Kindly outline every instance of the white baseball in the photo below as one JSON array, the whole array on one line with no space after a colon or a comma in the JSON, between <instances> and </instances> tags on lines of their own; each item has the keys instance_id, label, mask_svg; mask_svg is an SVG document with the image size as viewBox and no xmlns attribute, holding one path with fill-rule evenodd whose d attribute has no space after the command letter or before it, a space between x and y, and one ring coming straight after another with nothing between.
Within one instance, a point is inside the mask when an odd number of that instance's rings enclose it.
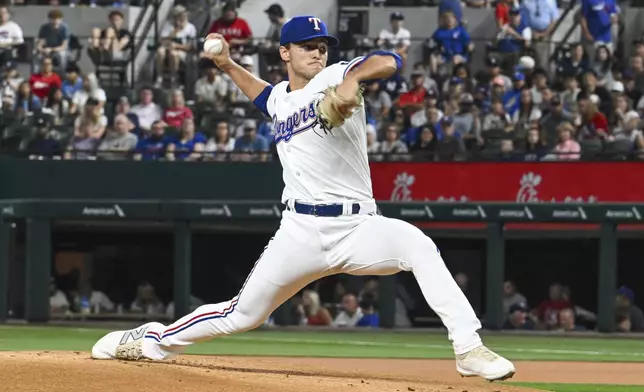
<instances>
[{"instance_id":1,"label":"white baseball","mask_svg":"<svg viewBox=\"0 0 644 392\"><path fill-rule=\"evenodd\" d=\"M216 38L214 39L207 39L204 43L204 51L217 55L220 54L223 48L223 43L221 39Z\"/></svg>"}]
</instances>

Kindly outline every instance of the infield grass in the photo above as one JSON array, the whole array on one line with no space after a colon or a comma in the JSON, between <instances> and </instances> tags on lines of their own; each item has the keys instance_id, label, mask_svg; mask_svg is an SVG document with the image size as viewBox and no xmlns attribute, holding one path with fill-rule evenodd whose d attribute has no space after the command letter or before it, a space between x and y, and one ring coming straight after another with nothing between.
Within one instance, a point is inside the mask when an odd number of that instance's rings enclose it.
<instances>
[{"instance_id":1,"label":"infield grass","mask_svg":"<svg viewBox=\"0 0 644 392\"><path fill-rule=\"evenodd\" d=\"M445 334L398 333L384 332L303 332L262 330L220 338L189 347L188 354L279 356L347 357L366 358L410 358L453 359L453 352ZM485 337L486 344L501 354L516 360L639 362L644 361L644 340L616 339L517 336L499 335ZM18 326L0 326L0 350L9 351L40 350L64 350L89 351L96 340L109 331L100 329Z\"/></svg>"}]
</instances>

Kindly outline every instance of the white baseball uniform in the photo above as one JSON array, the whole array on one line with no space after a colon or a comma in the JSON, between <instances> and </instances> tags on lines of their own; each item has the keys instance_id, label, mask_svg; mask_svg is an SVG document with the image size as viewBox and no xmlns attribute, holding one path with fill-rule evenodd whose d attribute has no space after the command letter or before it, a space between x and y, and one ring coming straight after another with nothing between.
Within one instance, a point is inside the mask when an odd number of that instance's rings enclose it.
<instances>
[{"instance_id":1,"label":"white baseball uniform","mask_svg":"<svg viewBox=\"0 0 644 392\"><path fill-rule=\"evenodd\" d=\"M403 271L413 272L428 303L446 325L456 354L463 354L483 344L477 332L481 325L465 296L457 285L446 267L434 242L411 224L379 215L373 198L366 144L366 124L364 107L359 107L344 125L325 133L316 123L314 104L328 86L340 84L348 71L364 59L358 58L349 63L343 62L325 68L302 89L290 92L286 81L272 87L265 109L272 118L276 129L276 145L283 168L285 187L281 200L287 205L279 228L256 263L238 295L229 301L203 306L160 331L147 331L144 341L143 356L153 359L164 359L182 351L188 345L223 335L249 330L261 325L276 308L310 283L325 276L341 273L357 275L387 275ZM323 217L294 212L295 201L312 205L342 203L343 216Z\"/></svg>"}]
</instances>

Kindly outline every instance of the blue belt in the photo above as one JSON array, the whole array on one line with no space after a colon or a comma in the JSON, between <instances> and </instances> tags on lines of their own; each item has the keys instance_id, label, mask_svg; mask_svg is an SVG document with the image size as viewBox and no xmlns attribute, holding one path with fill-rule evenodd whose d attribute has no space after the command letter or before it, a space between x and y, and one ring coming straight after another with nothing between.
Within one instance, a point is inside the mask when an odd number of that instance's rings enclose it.
<instances>
[{"instance_id":1,"label":"blue belt","mask_svg":"<svg viewBox=\"0 0 644 392\"><path fill-rule=\"evenodd\" d=\"M303 214L318 216L323 217L337 217L343 215L344 208L343 204L336 204L312 205L295 202L294 205L294 210L296 213ZM358 214L360 211L360 204L354 203L351 207L351 214Z\"/></svg>"}]
</instances>

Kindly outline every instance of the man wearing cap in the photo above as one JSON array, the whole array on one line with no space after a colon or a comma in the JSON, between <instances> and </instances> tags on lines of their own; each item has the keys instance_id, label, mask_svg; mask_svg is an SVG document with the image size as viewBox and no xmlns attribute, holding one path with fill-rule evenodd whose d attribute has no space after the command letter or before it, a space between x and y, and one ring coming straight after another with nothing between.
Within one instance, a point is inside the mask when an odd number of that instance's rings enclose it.
<instances>
[{"instance_id":1,"label":"man wearing cap","mask_svg":"<svg viewBox=\"0 0 644 392\"><path fill-rule=\"evenodd\" d=\"M472 95L468 93L465 93L460 96L459 105L459 109L457 113L452 116L455 133L460 134L467 147L472 147L483 144L483 140L481 137L481 126L479 117L477 114L478 111L474 105L474 100Z\"/></svg>"},{"instance_id":2,"label":"man wearing cap","mask_svg":"<svg viewBox=\"0 0 644 392\"><path fill-rule=\"evenodd\" d=\"M488 56L486 59L486 64L488 68L488 75L490 83L490 88L496 83L502 82L500 83L504 88L504 90L509 91L512 87L512 80L506 75L502 74L500 65L499 61L496 57L492 56Z\"/></svg>"},{"instance_id":3,"label":"man wearing cap","mask_svg":"<svg viewBox=\"0 0 644 392\"><path fill-rule=\"evenodd\" d=\"M222 16L218 19L214 21L210 28L209 33L215 33L223 36L232 48L246 45L249 43L252 36L252 31L246 20L239 17L237 13L235 1L233 0L225 4Z\"/></svg>"},{"instance_id":4,"label":"man wearing cap","mask_svg":"<svg viewBox=\"0 0 644 392\"><path fill-rule=\"evenodd\" d=\"M80 69L77 64L71 63L66 67L65 74L65 78L62 82L62 86L61 89L64 97L71 100L76 92L82 90L83 86L83 79L80 75Z\"/></svg>"},{"instance_id":5,"label":"man wearing cap","mask_svg":"<svg viewBox=\"0 0 644 392\"><path fill-rule=\"evenodd\" d=\"M404 15L400 12L393 12L390 16L390 20L391 30L383 29L380 33L377 42L377 46L385 50L393 50L395 49L398 54L402 55L406 54L408 49L411 44L411 32L403 27L404 19Z\"/></svg>"},{"instance_id":6,"label":"man wearing cap","mask_svg":"<svg viewBox=\"0 0 644 392\"><path fill-rule=\"evenodd\" d=\"M642 132L642 119L639 113L633 110L631 110L624 114L620 122L620 126L614 129L613 136L610 140L616 140L629 142L630 147L627 153L635 152L637 154L644 151L644 136Z\"/></svg>"},{"instance_id":7,"label":"man wearing cap","mask_svg":"<svg viewBox=\"0 0 644 392\"><path fill-rule=\"evenodd\" d=\"M563 122L572 122L572 116L564 110L563 104L561 99L558 95L554 95L550 100L550 108L547 114L540 119L540 123L542 131L542 137L548 146L552 148L558 143L558 128Z\"/></svg>"},{"instance_id":8,"label":"man wearing cap","mask_svg":"<svg viewBox=\"0 0 644 392\"><path fill-rule=\"evenodd\" d=\"M247 119L243 121L243 135L235 140L235 144L234 151L241 153L258 153L262 152L265 153L269 151L269 143L267 139L257 133L256 121L252 119ZM237 157L245 161L250 160L258 155L250 154L244 154ZM260 154L260 160L266 160L268 156L267 154Z\"/></svg>"},{"instance_id":9,"label":"man wearing cap","mask_svg":"<svg viewBox=\"0 0 644 392\"><path fill-rule=\"evenodd\" d=\"M180 63L186 59L188 53L194 49L197 35L196 27L188 20L187 10L182 5L178 5L173 9L171 20L165 23L160 33L161 39L161 46L157 49L156 60L157 69L158 74L157 79L157 86L161 85L163 81L163 77L166 72L170 75L172 85L176 82L176 75L179 70Z\"/></svg>"},{"instance_id":10,"label":"man wearing cap","mask_svg":"<svg viewBox=\"0 0 644 392\"><path fill-rule=\"evenodd\" d=\"M228 95L231 102L234 103L249 103L250 101L246 95L241 91L242 90L229 79L229 91ZM249 55L244 55L239 59L239 64L246 70L251 73L254 73L253 67L254 63L253 57Z\"/></svg>"},{"instance_id":11,"label":"man wearing cap","mask_svg":"<svg viewBox=\"0 0 644 392\"><path fill-rule=\"evenodd\" d=\"M617 289L616 304L616 313L618 324L618 329L622 332L640 332L644 331L644 314L641 309L634 304L635 296L633 290L626 286L622 286ZM624 322L624 320L628 320L628 322Z\"/></svg>"},{"instance_id":12,"label":"man wearing cap","mask_svg":"<svg viewBox=\"0 0 644 392\"><path fill-rule=\"evenodd\" d=\"M405 109L408 115L412 115L423 108L423 103L427 92L424 87L424 81L425 77L423 72L418 70L412 71L411 80L411 88L408 92L401 94L396 103L398 107Z\"/></svg>"},{"instance_id":13,"label":"man wearing cap","mask_svg":"<svg viewBox=\"0 0 644 392\"><path fill-rule=\"evenodd\" d=\"M437 136L439 143L437 144L436 153L438 160L443 161L452 161L458 158L466 151L464 143L462 139L458 133L456 133L453 123L453 119L448 116L444 116L439 123L440 125L436 130Z\"/></svg>"},{"instance_id":14,"label":"man wearing cap","mask_svg":"<svg viewBox=\"0 0 644 392\"><path fill-rule=\"evenodd\" d=\"M206 74L198 80L195 85L195 94L197 103L202 104L207 104L211 106L217 102L223 102L228 94L229 82L220 75L214 63L210 62L206 69Z\"/></svg>"}]
</instances>

